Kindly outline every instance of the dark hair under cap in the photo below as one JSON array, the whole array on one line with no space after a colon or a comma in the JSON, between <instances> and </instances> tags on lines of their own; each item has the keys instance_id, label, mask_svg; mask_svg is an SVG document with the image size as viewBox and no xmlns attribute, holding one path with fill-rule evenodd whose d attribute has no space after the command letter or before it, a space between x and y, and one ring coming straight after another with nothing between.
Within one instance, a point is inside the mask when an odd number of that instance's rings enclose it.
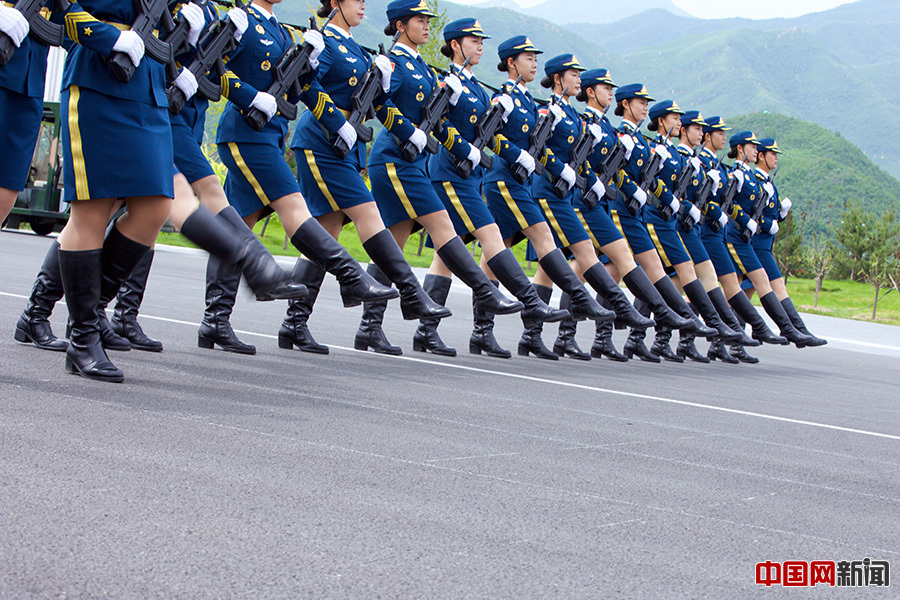
<instances>
[{"instance_id":1,"label":"dark hair under cap","mask_svg":"<svg viewBox=\"0 0 900 600\"><path fill-rule=\"evenodd\" d=\"M316 15L321 18L327 18L333 9L332 10L331 3L332 0L321 0L321 6L316 10ZM338 0L339 4L342 0Z\"/></svg>"}]
</instances>

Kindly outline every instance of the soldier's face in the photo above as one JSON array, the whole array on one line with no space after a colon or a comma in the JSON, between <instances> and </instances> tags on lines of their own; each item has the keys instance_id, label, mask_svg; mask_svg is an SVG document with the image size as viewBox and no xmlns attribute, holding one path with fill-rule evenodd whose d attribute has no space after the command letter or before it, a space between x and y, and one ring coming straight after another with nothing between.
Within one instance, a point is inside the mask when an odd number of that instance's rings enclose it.
<instances>
[{"instance_id":1,"label":"soldier's face","mask_svg":"<svg viewBox=\"0 0 900 600\"><path fill-rule=\"evenodd\" d=\"M612 102L614 95L612 86L604 83L594 86L595 95L600 106L604 108Z\"/></svg>"},{"instance_id":2,"label":"soldier's face","mask_svg":"<svg viewBox=\"0 0 900 600\"><path fill-rule=\"evenodd\" d=\"M419 15L415 15L407 23L405 27L405 32L410 42L416 45L423 45L427 43L430 31L429 18Z\"/></svg>"},{"instance_id":3,"label":"soldier's face","mask_svg":"<svg viewBox=\"0 0 900 600\"><path fill-rule=\"evenodd\" d=\"M340 3L340 9L349 26L352 27L358 26L364 18L365 10L365 0L342 0Z\"/></svg>"},{"instance_id":4,"label":"soldier's face","mask_svg":"<svg viewBox=\"0 0 900 600\"><path fill-rule=\"evenodd\" d=\"M682 133L683 141L687 142L692 147L700 144L703 136L702 130L702 126L696 124L692 124L682 128Z\"/></svg>"},{"instance_id":5,"label":"soldier's face","mask_svg":"<svg viewBox=\"0 0 900 600\"><path fill-rule=\"evenodd\" d=\"M748 162L756 162L758 154L758 150L755 144L744 144L743 147L747 163Z\"/></svg>"},{"instance_id":6,"label":"soldier's face","mask_svg":"<svg viewBox=\"0 0 900 600\"><path fill-rule=\"evenodd\" d=\"M516 56L513 62L514 70L511 71L512 78L516 79L519 74L523 76L522 81L526 83L534 80L537 70L537 55L533 52L522 52Z\"/></svg>"},{"instance_id":7,"label":"soldier's face","mask_svg":"<svg viewBox=\"0 0 900 600\"><path fill-rule=\"evenodd\" d=\"M581 84L581 77L579 72L574 69L570 69L565 71L560 78L562 88L568 88L567 95L572 96L576 94L580 88Z\"/></svg>"},{"instance_id":8,"label":"soldier's face","mask_svg":"<svg viewBox=\"0 0 900 600\"><path fill-rule=\"evenodd\" d=\"M474 66L480 63L480 60L483 54L483 43L482 38L471 36L467 36L458 40L464 56L466 56L459 61L460 65L466 58L470 58L470 66Z\"/></svg>"},{"instance_id":9,"label":"soldier's face","mask_svg":"<svg viewBox=\"0 0 900 600\"><path fill-rule=\"evenodd\" d=\"M671 129L671 137L678 137L680 134L681 125L680 120L680 115L672 113L669 113L662 118L660 123L659 134L666 135Z\"/></svg>"},{"instance_id":10,"label":"soldier's face","mask_svg":"<svg viewBox=\"0 0 900 600\"><path fill-rule=\"evenodd\" d=\"M649 101L645 98L633 98L628 101L628 105L636 121L646 118L649 108Z\"/></svg>"},{"instance_id":11,"label":"soldier's face","mask_svg":"<svg viewBox=\"0 0 900 600\"><path fill-rule=\"evenodd\" d=\"M716 150L720 150L725 147L726 139L726 133L720 130L716 130L711 133L711 138L713 145Z\"/></svg>"}]
</instances>

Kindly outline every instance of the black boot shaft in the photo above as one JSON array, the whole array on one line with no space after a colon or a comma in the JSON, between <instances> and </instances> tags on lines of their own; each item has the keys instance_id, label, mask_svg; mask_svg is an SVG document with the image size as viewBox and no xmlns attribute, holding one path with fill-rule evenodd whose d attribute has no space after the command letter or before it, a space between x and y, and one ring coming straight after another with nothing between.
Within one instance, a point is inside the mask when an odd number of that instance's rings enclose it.
<instances>
[{"instance_id":1,"label":"black boot shaft","mask_svg":"<svg viewBox=\"0 0 900 600\"><path fill-rule=\"evenodd\" d=\"M700 279L696 279L683 286L685 293L692 303L697 309L706 324L717 332L717 337L726 343L732 343L740 341L743 337L740 332L732 330L719 318L718 312L715 308L703 284Z\"/></svg>"},{"instance_id":2,"label":"black boot shaft","mask_svg":"<svg viewBox=\"0 0 900 600\"><path fill-rule=\"evenodd\" d=\"M798 345L798 347L819 347L827 344L827 340L815 336L809 332L802 318L792 302L791 298L786 298L780 302L792 323L799 332L811 338L811 340Z\"/></svg>"},{"instance_id":3,"label":"black boot shaft","mask_svg":"<svg viewBox=\"0 0 900 600\"><path fill-rule=\"evenodd\" d=\"M436 318L432 319L421 319L413 338L413 350L421 352L429 351L435 354L443 356L456 356L456 349L446 345L440 337L437 331L440 320ZM423 288L424 292L439 306L445 306L452 283L451 278L436 275L428 273L425 277Z\"/></svg>"},{"instance_id":4,"label":"black boot shaft","mask_svg":"<svg viewBox=\"0 0 900 600\"><path fill-rule=\"evenodd\" d=\"M591 355L582 351L578 345L575 338L577 331L577 322L571 316L560 321L557 338L553 347L553 351L560 357L566 356L574 359L587 361L591 359ZM567 309L570 304L570 300L569 295L563 292L560 302L560 308Z\"/></svg>"},{"instance_id":5,"label":"black boot shaft","mask_svg":"<svg viewBox=\"0 0 900 600\"><path fill-rule=\"evenodd\" d=\"M799 332L793 325L782 304L778 299L774 291L773 291L759 298L764 309L780 329L780 334L791 342L800 347L809 343L812 341L812 337Z\"/></svg>"},{"instance_id":6,"label":"black boot shaft","mask_svg":"<svg viewBox=\"0 0 900 600\"><path fill-rule=\"evenodd\" d=\"M291 277L293 281L304 284L308 290L307 296L299 299L289 301L286 316L278 332L278 344L280 348L289 349L297 347L300 351L317 354L329 354L328 346L318 343L313 337L308 327L308 320L311 314L325 276L326 271L311 261L299 257L295 264Z\"/></svg>"},{"instance_id":7,"label":"black boot shaft","mask_svg":"<svg viewBox=\"0 0 900 600\"><path fill-rule=\"evenodd\" d=\"M402 355L402 349L398 346L392 345L387 339L382 327L384 316L387 306L387 301L369 302L365 303L359 327L354 340L354 345L357 350L365 351L370 348L377 353L392 355ZM367 269L368 274L377 282L386 286L390 285L389 279L376 265L370 264Z\"/></svg>"},{"instance_id":8,"label":"black boot shaft","mask_svg":"<svg viewBox=\"0 0 900 600\"><path fill-rule=\"evenodd\" d=\"M743 291L740 291L728 300L737 317L738 317L751 325L752 335L753 339L757 340L763 343L778 345L788 345L788 339L774 334Z\"/></svg>"},{"instance_id":9,"label":"black boot shaft","mask_svg":"<svg viewBox=\"0 0 900 600\"><path fill-rule=\"evenodd\" d=\"M68 345L66 341L58 339L54 334L50 325L49 318L55 305L63 296L64 292L59 267L59 242L53 241L45 257L34 283L32 291L25 308L17 323L14 336L17 341L25 343L31 343L40 348L53 351L64 352Z\"/></svg>"},{"instance_id":10,"label":"black boot shaft","mask_svg":"<svg viewBox=\"0 0 900 600\"><path fill-rule=\"evenodd\" d=\"M688 326L680 328L682 331L686 331L694 334L700 337L711 337L717 335L717 330L705 326L697 319L669 277L663 277L658 281L654 285L667 305L671 309L683 318L690 322Z\"/></svg>"},{"instance_id":11,"label":"black boot shaft","mask_svg":"<svg viewBox=\"0 0 900 600\"><path fill-rule=\"evenodd\" d=\"M655 321L640 314L632 305L620 287L602 264L598 262L584 273L585 280L597 293L607 299L615 313L616 322L625 326L646 329L655 325Z\"/></svg>"},{"instance_id":12,"label":"black boot shaft","mask_svg":"<svg viewBox=\"0 0 900 600\"><path fill-rule=\"evenodd\" d=\"M744 330L744 326L739 320L726 299L723 290L718 287L708 292L709 297L720 317L731 329L741 333L742 337L737 343L743 346L754 347L759 346L760 342L747 335Z\"/></svg>"},{"instance_id":13,"label":"black boot shaft","mask_svg":"<svg viewBox=\"0 0 900 600\"><path fill-rule=\"evenodd\" d=\"M145 351L156 352L161 352L163 348L162 343L146 335L137 319L144 295L155 251L151 249L145 255L122 285L118 293L115 309L110 323L114 333L128 340L132 348Z\"/></svg>"},{"instance_id":14,"label":"black boot shaft","mask_svg":"<svg viewBox=\"0 0 900 600\"><path fill-rule=\"evenodd\" d=\"M511 250L505 249L487 261L491 270L503 284L524 306L522 317L526 319L546 322L557 322L566 318L569 314L567 310L559 309L553 309L540 299Z\"/></svg>"},{"instance_id":15,"label":"black boot shaft","mask_svg":"<svg viewBox=\"0 0 900 600\"><path fill-rule=\"evenodd\" d=\"M521 302L511 300L505 297L491 282L475 261L460 238L456 236L437 250L438 255L451 272L459 277L466 285L472 289L476 304L481 308L495 314L513 314L519 312L524 308Z\"/></svg>"},{"instance_id":16,"label":"black boot shaft","mask_svg":"<svg viewBox=\"0 0 900 600\"><path fill-rule=\"evenodd\" d=\"M635 268L621 278L628 288L634 295L636 299L635 306L637 307L639 302L645 303L655 316L656 323L674 329L681 329L691 326L692 320L685 319L680 316L667 305L657 288L653 285L640 265ZM638 311L644 316L648 316L649 312Z\"/></svg>"},{"instance_id":17,"label":"black boot shaft","mask_svg":"<svg viewBox=\"0 0 900 600\"><path fill-rule=\"evenodd\" d=\"M574 272L562 253L559 249L554 249L539 260L541 267L552 281L571 297L569 310L571 317L577 320L591 319L597 321L612 321L615 317L615 313L600 306L597 302L587 291L585 287Z\"/></svg>"},{"instance_id":18,"label":"black boot shaft","mask_svg":"<svg viewBox=\"0 0 900 600\"><path fill-rule=\"evenodd\" d=\"M203 319L198 330L198 347L210 349L217 345L229 352L251 355L256 353L255 346L242 342L235 334L230 323L230 318L236 299L240 283L241 275L240 268L234 263L223 260L211 254L208 259L206 277L206 306Z\"/></svg>"}]
</instances>

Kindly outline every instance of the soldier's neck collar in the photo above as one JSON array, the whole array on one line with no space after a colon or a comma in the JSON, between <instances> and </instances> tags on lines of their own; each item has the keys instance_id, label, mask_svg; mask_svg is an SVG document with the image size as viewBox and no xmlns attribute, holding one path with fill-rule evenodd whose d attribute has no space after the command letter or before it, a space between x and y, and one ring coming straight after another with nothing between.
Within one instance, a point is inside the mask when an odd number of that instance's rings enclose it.
<instances>
[{"instance_id":1,"label":"soldier's neck collar","mask_svg":"<svg viewBox=\"0 0 900 600\"><path fill-rule=\"evenodd\" d=\"M402 43L397 42L395 48L403 50L413 58L418 58L420 53L416 50Z\"/></svg>"},{"instance_id":2,"label":"soldier's neck collar","mask_svg":"<svg viewBox=\"0 0 900 600\"><path fill-rule=\"evenodd\" d=\"M344 37L352 40L352 34L348 31L346 31L340 27L333 23L329 23L327 26L328 28L332 28Z\"/></svg>"},{"instance_id":3,"label":"soldier's neck collar","mask_svg":"<svg viewBox=\"0 0 900 600\"><path fill-rule=\"evenodd\" d=\"M257 4L251 4L252 8L260 12L265 19L268 20L275 16L275 15Z\"/></svg>"}]
</instances>

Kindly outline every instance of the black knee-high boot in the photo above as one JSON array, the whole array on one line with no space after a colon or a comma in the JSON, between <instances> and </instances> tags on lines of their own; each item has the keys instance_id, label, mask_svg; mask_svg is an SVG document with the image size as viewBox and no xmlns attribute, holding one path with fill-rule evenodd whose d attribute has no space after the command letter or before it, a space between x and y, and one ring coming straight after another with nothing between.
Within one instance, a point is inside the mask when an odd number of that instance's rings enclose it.
<instances>
[{"instance_id":1,"label":"black knee-high boot","mask_svg":"<svg viewBox=\"0 0 900 600\"><path fill-rule=\"evenodd\" d=\"M801 333L810 337L811 341L798 344L798 347L815 347L822 346L827 344L827 340L815 336L808 331L805 324L790 298L785 298L781 303L787 315L796 329Z\"/></svg>"},{"instance_id":2,"label":"black knee-high boot","mask_svg":"<svg viewBox=\"0 0 900 600\"><path fill-rule=\"evenodd\" d=\"M732 345L729 354L742 363L751 364L756 364L760 362L759 358L749 355L742 345Z\"/></svg>"},{"instance_id":3,"label":"black knee-high boot","mask_svg":"<svg viewBox=\"0 0 900 600\"><path fill-rule=\"evenodd\" d=\"M396 284L400 294L400 302L402 315L405 320L424 319L439 319L451 316L451 311L433 300L420 284L412 271L403 254L389 230L385 229L371 237L362 245L372 260L386 277L388 281Z\"/></svg>"},{"instance_id":4,"label":"black knee-high boot","mask_svg":"<svg viewBox=\"0 0 900 600\"><path fill-rule=\"evenodd\" d=\"M321 225L315 218L309 218L301 224L291 237L291 243L306 257L336 277L340 284L342 301L345 307L357 306L361 303L384 301L399 297L399 292L387 285L375 281L361 266Z\"/></svg>"},{"instance_id":5,"label":"black knee-high boot","mask_svg":"<svg viewBox=\"0 0 900 600\"><path fill-rule=\"evenodd\" d=\"M328 346L318 343L311 334L308 327L308 321L325 276L326 271L311 261L302 258L298 258L292 274L292 279L307 286L308 292L307 296L299 299L289 301L286 316L278 333L278 344L280 348L291 349L295 346L301 351L318 354L329 354Z\"/></svg>"},{"instance_id":6,"label":"black knee-high boot","mask_svg":"<svg viewBox=\"0 0 900 600\"><path fill-rule=\"evenodd\" d=\"M577 328L577 321L571 317L567 317L560 322L558 336L553 347L553 351L560 357L567 356L578 360L582 360L586 361L591 359L591 355L582 351L578 345L575 339ZM564 309L568 308L570 301L569 295L563 292L560 301L560 307Z\"/></svg>"},{"instance_id":7,"label":"black knee-high boot","mask_svg":"<svg viewBox=\"0 0 900 600\"><path fill-rule=\"evenodd\" d=\"M804 334L797 330L793 325L782 304L778 299L774 291L760 297L760 302L767 313L778 326L780 330L780 334L798 347L802 347L809 344L813 340L813 336Z\"/></svg>"},{"instance_id":8,"label":"black knee-high boot","mask_svg":"<svg viewBox=\"0 0 900 600\"><path fill-rule=\"evenodd\" d=\"M655 321L642 315L636 311L620 287L602 264L598 262L590 268L585 271L584 276L586 282L599 294L606 298L613 307L616 315L616 321L627 327L646 328L654 326Z\"/></svg>"},{"instance_id":9,"label":"black knee-high boot","mask_svg":"<svg viewBox=\"0 0 900 600\"><path fill-rule=\"evenodd\" d=\"M68 345L66 341L58 339L53 333L50 323L49 318L56 303L63 297L64 293L60 272L59 261L59 245L58 241L53 241L47 253L34 283L32 291L25 308L16 325L14 337L17 341L24 343L32 343L39 348L54 351L65 352Z\"/></svg>"},{"instance_id":10,"label":"black knee-high boot","mask_svg":"<svg viewBox=\"0 0 900 600\"><path fill-rule=\"evenodd\" d=\"M702 322L695 316L669 277L665 276L658 281L654 283L654 287L658 290L661 296L669 307L682 317L691 321L690 326L681 329L692 333L700 337L711 337L717 335L717 331L712 328L704 326Z\"/></svg>"},{"instance_id":11,"label":"black knee-high boot","mask_svg":"<svg viewBox=\"0 0 900 600\"><path fill-rule=\"evenodd\" d=\"M759 346L760 342L746 335L744 328L729 305L722 289L717 287L713 290L708 292L709 297L723 321L732 329L742 334L742 339L735 343L743 346L754 347Z\"/></svg>"},{"instance_id":12,"label":"black knee-high boot","mask_svg":"<svg viewBox=\"0 0 900 600\"><path fill-rule=\"evenodd\" d=\"M502 358L506 359L511 358L511 352L501 347L497 341L493 333L494 323L494 317L493 313L480 308L475 303L475 299L473 294L473 308L474 326L469 342L469 352L473 354L480 354L484 353L491 357ZM500 286L500 281L492 281L493 286Z\"/></svg>"},{"instance_id":13,"label":"black knee-high boot","mask_svg":"<svg viewBox=\"0 0 900 600\"><path fill-rule=\"evenodd\" d=\"M481 308L494 314L513 314L521 311L524 307L521 302L507 299L491 282L475 261L458 235L446 243L437 250L438 255L451 272L458 276L473 292L473 296L477 305Z\"/></svg>"},{"instance_id":14,"label":"black knee-high boot","mask_svg":"<svg viewBox=\"0 0 900 600\"><path fill-rule=\"evenodd\" d=\"M681 332L679 342L676 351L677 355L695 362L704 363L709 363L710 359L699 352L695 344L695 340L696 336L693 334Z\"/></svg>"},{"instance_id":15,"label":"black knee-high boot","mask_svg":"<svg viewBox=\"0 0 900 600\"><path fill-rule=\"evenodd\" d=\"M303 297L307 292L306 288L290 280L255 234L249 229L233 207L228 206L215 215L201 206L186 219L181 228L181 233L190 240L205 250L223 260L235 263L244 276L259 301L267 301Z\"/></svg>"},{"instance_id":16,"label":"black knee-high boot","mask_svg":"<svg viewBox=\"0 0 900 600\"><path fill-rule=\"evenodd\" d=\"M741 362L729 353L724 343L720 340L714 340L711 344L706 356L711 360L719 360L728 364L738 364Z\"/></svg>"},{"instance_id":17,"label":"black knee-high boot","mask_svg":"<svg viewBox=\"0 0 900 600\"><path fill-rule=\"evenodd\" d=\"M740 291L728 300L729 303L738 317L751 325L751 334L754 339L764 343L779 345L786 345L790 342L785 338L774 334L743 291Z\"/></svg>"},{"instance_id":18,"label":"black knee-high boot","mask_svg":"<svg viewBox=\"0 0 900 600\"><path fill-rule=\"evenodd\" d=\"M224 260L210 253L207 265L205 307L204 314L198 332L198 347L212 350L216 344L226 351L240 354L251 355L257 353L254 345L245 343L237 337L230 323L230 317L235 304L241 278L241 270L237 264Z\"/></svg>"},{"instance_id":19,"label":"black knee-high boot","mask_svg":"<svg viewBox=\"0 0 900 600\"><path fill-rule=\"evenodd\" d=\"M163 349L162 343L146 335L137 319L142 302L148 278L154 255L154 249L147 252L142 260L125 281L118 292L116 306L110 323L114 332L120 336L126 338L134 349L160 353Z\"/></svg>"},{"instance_id":20,"label":"black knee-high boot","mask_svg":"<svg viewBox=\"0 0 900 600\"><path fill-rule=\"evenodd\" d=\"M487 261L488 266L501 282L524 306L520 316L524 319L541 321L546 323L561 321L569 314L567 310L552 308L542 301L528 279L511 250L505 249Z\"/></svg>"},{"instance_id":21,"label":"black knee-high boot","mask_svg":"<svg viewBox=\"0 0 900 600\"><path fill-rule=\"evenodd\" d=\"M453 357L457 355L456 349L446 345L440 337L437 331L440 320L436 318L430 319L421 319L420 324L413 337L413 351L424 352L429 351L437 355ZM426 294L435 302L440 305L445 305L452 283L452 278L430 274L426 274L423 288Z\"/></svg>"},{"instance_id":22,"label":"black knee-high boot","mask_svg":"<svg viewBox=\"0 0 900 600\"><path fill-rule=\"evenodd\" d=\"M611 321L616 317L613 311L604 309L587 291L585 287L575 274L565 257L559 249L554 249L539 260L541 267L552 281L570 296L570 303L569 310L571 317L577 320L591 319L597 321Z\"/></svg>"},{"instance_id":23,"label":"black knee-high boot","mask_svg":"<svg viewBox=\"0 0 900 600\"><path fill-rule=\"evenodd\" d=\"M398 346L392 345L387 339L382 327L385 311L387 307L387 300L363 303L364 308L359 327L355 336L354 345L355 349L365 351L370 348L377 353L392 355L402 355L402 349ZM369 264L367 272L374 280L386 286L390 286L390 280L375 264Z\"/></svg>"},{"instance_id":24,"label":"black knee-high boot","mask_svg":"<svg viewBox=\"0 0 900 600\"><path fill-rule=\"evenodd\" d=\"M612 338L613 330L613 324L609 322L598 322L596 325L595 338L591 348L591 357L596 358L604 357L617 362L627 362L629 359L615 348ZM603 307L609 309L612 307L598 293L597 300Z\"/></svg>"},{"instance_id":25,"label":"black knee-high boot","mask_svg":"<svg viewBox=\"0 0 900 600\"><path fill-rule=\"evenodd\" d=\"M672 330L666 327L660 326L655 328L655 336L653 345L649 348L651 353L669 362L684 363L684 358L673 351L670 345L672 334Z\"/></svg>"},{"instance_id":26,"label":"black knee-high boot","mask_svg":"<svg viewBox=\"0 0 900 600\"><path fill-rule=\"evenodd\" d=\"M686 295L702 317L705 323L716 331L716 337L726 343L735 343L741 340L743 336L740 332L730 329L720 318L703 284L698 278L683 286Z\"/></svg>"},{"instance_id":27,"label":"black knee-high boot","mask_svg":"<svg viewBox=\"0 0 900 600\"><path fill-rule=\"evenodd\" d=\"M623 281L636 298L649 305L657 324L674 329L681 329L693 326L693 319L686 319L680 316L667 305L657 289L648 278L642 267L638 266L622 277Z\"/></svg>"},{"instance_id":28,"label":"black knee-high boot","mask_svg":"<svg viewBox=\"0 0 900 600\"><path fill-rule=\"evenodd\" d=\"M91 379L112 382L122 382L125 376L108 358L100 340L98 310L101 289L102 249L83 251L59 251L59 263L62 282L64 288L71 326L69 344L66 353L65 367L68 372L81 375Z\"/></svg>"},{"instance_id":29,"label":"black knee-high boot","mask_svg":"<svg viewBox=\"0 0 900 600\"><path fill-rule=\"evenodd\" d=\"M650 352L644 342L646 334L646 329L638 329L632 328L623 349L624 355L629 359L636 356L642 361L646 362L661 363L660 357ZM636 309L643 314L649 314L651 307L640 299L635 302Z\"/></svg>"},{"instance_id":30,"label":"black knee-high boot","mask_svg":"<svg viewBox=\"0 0 900 600\"><path fill-rule=\"evenodd\" d=\"M539 358L551 360L559 360L557 354L549 350L544 344L541 336L543 327L543 323L539 321L523 319L524 330L517 349L520 356L528 356L529 352ZM549 303L552 293L552 288L536 284L532 284L540 297L545 303Z\"/></svg>"}]
</instances>

